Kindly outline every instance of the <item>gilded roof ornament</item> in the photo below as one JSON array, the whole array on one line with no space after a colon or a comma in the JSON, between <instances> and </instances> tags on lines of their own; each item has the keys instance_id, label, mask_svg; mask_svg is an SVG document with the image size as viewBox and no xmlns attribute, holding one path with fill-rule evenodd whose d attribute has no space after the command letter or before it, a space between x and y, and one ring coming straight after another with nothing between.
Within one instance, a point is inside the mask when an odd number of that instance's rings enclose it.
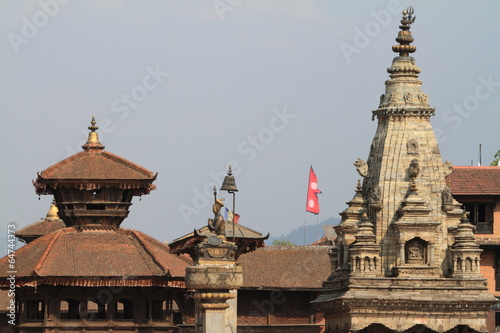
<instances>
[{"instance_id":1,"label":"gilded roof ornament","mask_svg":"<svg viewBox=\"0 0 500 333\"><path fill-rule=\"evenodd\" d=\"M401 30L398 34L396 41L400 44L392 46L392 50L397 53L401 56L409 56L409 54L416 51L416 46L410 45L414 40L410 31L411 24L414 23L416 17L413 16L414 10L411 6L402 11L403 17L401 23L399 27Z\"/></svg>"},{"instance_id":2,"label":"gilded roof ornament","mask_svg":"<svg viewBox=\"0 0 500 333\"><path fill-rule=\"evenodd\" d=\"M92 114L91 126L87 127L90 131L86 144L81 147L85 150L86 150L90 148L104 149L104 147L100 142L98 137L98 133L96 132L99 128L96 124L95 116L93 115Z\"/></svg>"}]
</instances>

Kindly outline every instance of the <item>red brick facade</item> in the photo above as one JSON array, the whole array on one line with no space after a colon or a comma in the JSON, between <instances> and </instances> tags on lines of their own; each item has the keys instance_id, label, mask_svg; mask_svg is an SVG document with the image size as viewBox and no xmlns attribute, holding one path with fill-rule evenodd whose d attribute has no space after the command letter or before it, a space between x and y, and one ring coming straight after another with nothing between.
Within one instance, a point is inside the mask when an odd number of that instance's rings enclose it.
<instances>
[{"instance_id":1,"label":"red brick facade","mask_svg":"<svg viewBox=\"0 0 500 333\"><path fill-rule=\"evenodd\" d=\"M465 205L465 208L470 212L469 219L476 224L476 232L475 236L483 251L481 255L481 274L487 279L489 292L500 299L500 267L499 263L500 259L500 167L489 167L455 166L452 173L447 179L453 195L456 200ZM500 326L500 306L488 315L487 324L488 332L494 332L496 327Z\"/></svg>"}]
</instances>

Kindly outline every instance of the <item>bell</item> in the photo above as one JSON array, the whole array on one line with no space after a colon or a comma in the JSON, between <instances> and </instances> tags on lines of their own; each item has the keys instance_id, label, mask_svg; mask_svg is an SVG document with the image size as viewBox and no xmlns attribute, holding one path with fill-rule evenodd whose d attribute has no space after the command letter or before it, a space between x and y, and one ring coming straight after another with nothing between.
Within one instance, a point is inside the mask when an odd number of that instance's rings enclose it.
<instances>
[{"instance_id":1,"label":"bell","mask_svg":"<svg viewBox=\"0 0 500 333\"><path fill-rule=\"evenodd\" d=\"M225 176L222 186L221 186L220 190L224 191L233 192L238 192L238 189L236 185L234 176L232 174L231 165L229 165L229 168L227 176Z\"/></svg>"}]
</instances>

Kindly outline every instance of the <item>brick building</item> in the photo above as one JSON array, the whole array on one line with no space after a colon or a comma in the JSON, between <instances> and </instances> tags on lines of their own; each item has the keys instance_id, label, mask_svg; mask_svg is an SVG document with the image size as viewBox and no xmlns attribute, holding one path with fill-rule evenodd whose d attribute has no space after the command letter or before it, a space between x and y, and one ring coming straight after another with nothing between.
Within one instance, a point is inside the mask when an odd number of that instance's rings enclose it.
<instances>
[{"instance_id":1,"label":"brick building","mask_svg":"<svg viewBox=\"0 0 500 333\"><path fill-rule=\"evenodd\" d=\"M453 172L446 178L454 198L464 205L469 214L468 219L476 226L475 233L476 239L482 250L481 257L481 272L488 282L488 290L500 301L500 167L482 166L453 166ZM500 304L496 304L487 319L488 332L494 332L496 327L500 327Z\"/></svg>"}]
</instances>

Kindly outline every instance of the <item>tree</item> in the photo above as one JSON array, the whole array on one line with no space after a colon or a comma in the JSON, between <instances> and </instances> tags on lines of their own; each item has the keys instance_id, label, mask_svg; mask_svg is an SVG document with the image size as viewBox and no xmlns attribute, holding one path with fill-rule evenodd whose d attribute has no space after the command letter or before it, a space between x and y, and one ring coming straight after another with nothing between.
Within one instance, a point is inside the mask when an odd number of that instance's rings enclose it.
<instances>
[{"instance_id":1,"label":"tree","mask_svg":"<svg viewBox=\"0 0 500 333\"><path fill-rule=\"evenodd\" d=\"M494 159L491 163L490 165L493 166L499 166L500 156L500 151L499 149L495 155L494 154Z\"/></svg>"},{"instance_id":2,"label":"tree","mask_svg":"<svg viewBox=\"0 0 500 333\"><path fill-rule=\"evenodd\" d=\"M274 246L295 246L296 244L287 239L282 238L281 240L274 240L272 244Z\"/></svg>"}]
</instances>

